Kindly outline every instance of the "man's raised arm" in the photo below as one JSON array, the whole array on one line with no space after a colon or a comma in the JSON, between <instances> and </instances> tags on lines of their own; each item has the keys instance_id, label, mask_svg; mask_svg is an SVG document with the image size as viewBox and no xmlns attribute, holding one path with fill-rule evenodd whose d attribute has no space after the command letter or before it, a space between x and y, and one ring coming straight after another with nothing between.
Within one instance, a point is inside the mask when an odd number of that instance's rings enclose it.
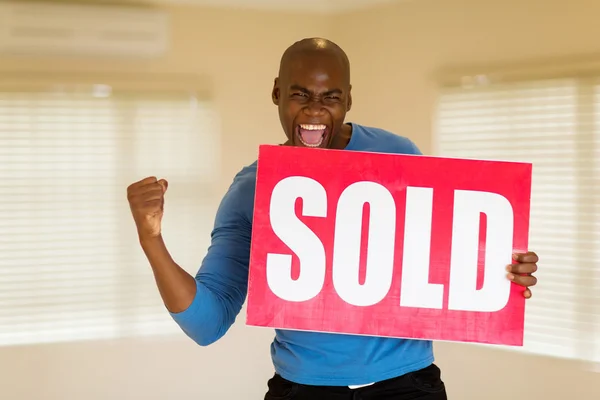
<instances>
[{"instance_id":1,"label":"man's raised arm","mask_svg":"<svg viewBox=\"0 0 600 400\"><path fill-rule=\"evenodd\" d=\"M248 206L252 208L252 203L246 204L244 200L253 201L253 193L245 193L234 183L220 204L211 238L211 245L195 278L189 274L173 260L161 236L161 226L164 204L164 195L168 186L166 180L149 177L129 186L127 190L129 203L138 231L140 243L151 266L160 294L167 309L175 321L189 337L201 345L211 344L224 335L233 323L242 306L246 296L251 233L251 222L248 216Z\"/></svg>"}]
</instances>

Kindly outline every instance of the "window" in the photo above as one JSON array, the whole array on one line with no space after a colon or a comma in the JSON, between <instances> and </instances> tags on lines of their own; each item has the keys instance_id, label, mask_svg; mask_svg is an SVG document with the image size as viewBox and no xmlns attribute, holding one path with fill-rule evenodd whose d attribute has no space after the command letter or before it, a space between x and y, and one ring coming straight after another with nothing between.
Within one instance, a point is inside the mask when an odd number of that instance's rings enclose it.
<instances>
[{"instance_id":1,"label":"window","mask_svg":"<svg viewBox=\"0 0 600 400\"><path fill-rule=\"evenodd\" d=\"M126 198L126 187L133 182L150 175L165 177L170 183L165 209L164 228L167 243L177 261L194 273L207 247L218 198L214 187L218 177L219 133L216 117L208 102L185 92L118 91L102 85L66 86L50 90L0 90L0 293L0 345L95 339L176 332L177 328L165 310L155 285L150 267L138 244L136 231Z\"/></svg>"},{"instance_id":2,"label":"window","mask_svg":"<svg viewBox=\"0 0 600 400\"><path fill-rule=\"evenodd\" d=\"M533 298L526 303L525 342L522 350L539 354L600 362L600 86L592 78L558 79L522 81L482 85L446 87L440 96L435 124L438 152L441 156L533 162L533 174L530 237L530 248L540 255L539 283L533 290Z\"/></svg>"}]
</instances>

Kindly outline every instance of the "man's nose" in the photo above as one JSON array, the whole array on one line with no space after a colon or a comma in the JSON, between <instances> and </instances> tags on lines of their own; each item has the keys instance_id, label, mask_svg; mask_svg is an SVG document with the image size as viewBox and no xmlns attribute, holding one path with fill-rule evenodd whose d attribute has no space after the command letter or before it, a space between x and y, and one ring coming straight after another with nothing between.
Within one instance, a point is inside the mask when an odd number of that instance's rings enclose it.
<instances>
[{"instance_id":1,"label":"man's nose","mask_svg":"<svg viewBox=\"0 0 600 400\"><path fill-rule=\"evenodd\" d=\"M305 110L306 110L307 114L312 115L319 115L323 113L324 111L323 103L318 99L313 99L311 100L310 100Z\"/></svg>"}]
</instances>

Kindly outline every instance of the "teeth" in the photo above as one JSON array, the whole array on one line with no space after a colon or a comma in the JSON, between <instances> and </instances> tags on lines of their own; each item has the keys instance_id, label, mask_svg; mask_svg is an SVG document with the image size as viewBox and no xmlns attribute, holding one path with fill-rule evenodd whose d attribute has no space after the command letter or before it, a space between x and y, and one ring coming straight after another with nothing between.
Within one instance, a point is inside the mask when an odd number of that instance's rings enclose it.
<instances>
[{"instance_id":1,"label":"teeth","mask_svg":"<svg viewBox=\"0 0 600 400\"><path fill-rule=\"evenodd\" d=\"M321 146L321 145L323 141L324 137L320 137L322 138L316 143L311 144L307 143L300 137L299 136L300 141L304 146L309 147L313 147L315 148Z\"/></svg>"},{"instance_id":2,"label":"teeth","mask_svg":"<svg viewBox=\"0 0 600 400\"><path fill-rule=\"evenodd\" d=\"M326 125L320 125L304 124L300 124L300 126L302 129L309 130L322 130L326 129Z\"/></svg>"}]
</instances>

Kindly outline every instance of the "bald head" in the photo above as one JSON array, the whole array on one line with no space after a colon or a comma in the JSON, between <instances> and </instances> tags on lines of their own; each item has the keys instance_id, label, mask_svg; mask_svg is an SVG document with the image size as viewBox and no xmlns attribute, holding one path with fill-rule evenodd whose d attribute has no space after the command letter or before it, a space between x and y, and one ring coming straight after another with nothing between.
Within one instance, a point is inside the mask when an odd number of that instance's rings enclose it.
<instances>
[{"instance_id":1,"label":"bald head","mask_svg":"<svg viewBox=\"0 0 600 400\"><path fill-rule=\"evenodd\" d=\"M352 104L349 61L344 51L336 44L328 40L320 38L311 38L301 40L291 45L284 53L281 59L278 77L274 81L271 100L278 106L280 119L289 143L296 146L334 148L344 148L351 134L350 126L344 124L345 115L350 109Z\"/></svg>"},{"instance_id":2,"label":"bald head","mask_svg":"<svg viewBox=\"0 0 600 400\"><path fill-rule=\"evenodd\" d=\"M349 83L350 79L350 67L349 60L345 52L336 44L329 40L321 38L306 38L296 42L286 49L281 59L279 71L279 76L281 77L286 75L290 68L291 63L297 62L303 58L316 57L334 59L338 62L345 74L344 80Z\"/></svg>"}]
</instances>

